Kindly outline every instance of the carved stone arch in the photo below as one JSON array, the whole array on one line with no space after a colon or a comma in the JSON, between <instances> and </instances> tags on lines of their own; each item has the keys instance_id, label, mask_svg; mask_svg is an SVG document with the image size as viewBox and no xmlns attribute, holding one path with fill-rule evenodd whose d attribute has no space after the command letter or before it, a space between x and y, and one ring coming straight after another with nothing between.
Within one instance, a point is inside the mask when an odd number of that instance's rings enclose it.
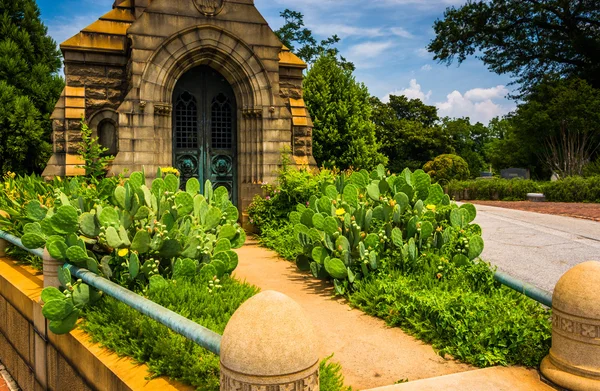
<instances>
[{"instance_id":1,"label":"carved stone arch","mask_svg":"<svg viewBox=\"0 0 600 391\"><path fill-rule=\"evenodd\" d=\"M103 108L91 115L88 125L92 131L92 137L98 137L100 144L106 147L106 141L103 140L104 136L101 131L101 128L106 125L110 124L114 130L114 134L112 136L115 146L114 150L110 150L109 154L117 155L119 148L119 116L118 112L110 108Z\"/></svg>"},{"instance_id":2,"label":"carved stone arch","mask_svg":"<svg viewBox=\"0 0 600 391\"><path fill-rule=\"evenodd\" d=\"M159 47L148 61L142 76L140 87L140 100L145 101L152 101L160 97L162 102L171 103L171 94L175 84L179 77L189 70L199 65L208 65L221 72L232 86L238 95L240 106L246 109L269 107L273 104L272 86L265 67L250 47L240 38L222 29L208 25L195 27L179 32L167 40Z\"/></svg>"},{"instance_id":3,"label":"carved stone arch","mask_svg":"<svg viewBox=\"0 0 600 391\"><path fill-rule=\"evenodd\" d=\"M152 120L155 131L165 148L165 156L171 152L172 122L172 95L177 80L188 71L200 65L207 65L220 72L233 88L237 103L238 183L243 193L243 185L262 183L265 174L264 162L265 156L263 116L275 102L269 75L264 65L249 45L240 38L222 29L207 25L193 27L179 32L165 41L148 60L142 74L139 86L139 100L147 105L145 116L154 114Z\"/></svg>"}]
</instances>

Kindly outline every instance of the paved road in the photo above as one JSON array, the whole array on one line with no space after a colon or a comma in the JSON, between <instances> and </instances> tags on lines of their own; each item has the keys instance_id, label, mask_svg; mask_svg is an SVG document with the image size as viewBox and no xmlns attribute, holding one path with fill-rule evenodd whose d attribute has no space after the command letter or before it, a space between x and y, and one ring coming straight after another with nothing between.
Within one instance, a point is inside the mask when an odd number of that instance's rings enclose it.
<instances>
[{"instance_id":1,"label":"paved road","mask_svg":"<svg viewBox=\"0 0 600 391\"><path fill-rule=\"evenodd\" d=\"M551 292L562 275L574 266L585 261L596 260L600 261L600 223L586 220L485 206L477 205L478 215L475 222L482 226L485 248L482 258L497 266L499 270Z\"/></svg>"}]
</instances>

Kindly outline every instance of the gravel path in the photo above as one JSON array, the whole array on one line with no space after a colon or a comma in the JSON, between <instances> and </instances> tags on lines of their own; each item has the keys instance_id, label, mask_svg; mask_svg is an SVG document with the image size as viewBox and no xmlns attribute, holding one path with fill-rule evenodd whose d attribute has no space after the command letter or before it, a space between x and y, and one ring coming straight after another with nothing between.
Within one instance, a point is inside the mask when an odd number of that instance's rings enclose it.
<instances>
[{"instance_id":1,"label":"gravel path","mask_svg":"<svg viewBox=\"0 0 600 391\"><path fill-rule=\"evenodd\" d=\"M265 290L276 290L289 296L301 305L314 324L321 359L334 353L333 361L341 363L347 384L358 390L390 385L402 379L416 380L472 370L476 368L451 360L445 359L436 354L432 347L423 343L408 335L398 328L389 328L382 320L369 316L358 310L352 309L342 300L334 299L330 285L314 279L311 275L299 272L295 265L278 257L276 253L260 247L250 237L245 246L237 251L240 257L240 263L234 274L238 279L247 281Z\"/></svg>"},{"instance_id":2,"label":"gravel path","mask_svg":"<svg viewBox=\"0 0 600 391\"><path fill-rule=\"evenodd\" d=\"M562 275L571 268L580 263L592 260L600 260L600 223L581 219L501 208L477 204L478 214L476 221L482 227L485 249L482 258L498 266L499 270L551 292Z\"/></svg>"}]
</instances>

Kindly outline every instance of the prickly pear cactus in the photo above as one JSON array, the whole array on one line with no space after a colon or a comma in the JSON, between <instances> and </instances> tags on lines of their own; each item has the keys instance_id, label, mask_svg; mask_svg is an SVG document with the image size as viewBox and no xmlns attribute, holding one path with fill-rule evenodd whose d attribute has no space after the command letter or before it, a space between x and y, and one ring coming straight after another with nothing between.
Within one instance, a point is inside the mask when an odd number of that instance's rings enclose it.
<instances>
[{"instance_id":1,"label":"prickly pear cactus","mask_svg":"<svg viewBox=\"0 0 600 391\"><path fill-rule=\"evenodd\" d=\"M232 273L238 265L238 258L234 250L245 244L246 234L238 223L239 212L230 200L228 192L223 186L214 190L209 180L205 185L204 194L200 194L200 184L195 178L185 183L185 191L181 191L179 178L171 174L156 179L147 187L145 174L136 172L118 185L106 190L108 195L102 199L87 199L76 193L77 199L61 192L57 194L56 208L48 209L33 202L26 208L33 223L26 225L22 241L30 249L45 247L53 258L91 271L131 289L149 284L152 278L189 278L198 274L221 278L225 274ZM48 289L44 296L49 300L43 312L51 321L51 330L57 333L66 333L75 326L80 310L99 295L95 290L80 282L73 283L67 268L58 273L64 290Z\"/></svg>"},{"instance_id":2,"label":"prickly pear cactus","mask_svg":"<svg viewBox=\"0 0 600 391\"><path fill-rule=\"evenodd\" d=\"M399 174L390 174L382 165L370 173L364 171L340 174L333 184L323 183L318 193L313 195L306 205L300 204L289 216L297 240L303 249L296 262L300 269L310 271L317 278L333 279L337 293L343 294L352 289L354 283L374 273L379 273L382 264L395 264L410 268L431 254L444 254L457 261L456 266L463 266L480 256L483 250L483 241L477 232L477 226L472 224L476 216L475 206L467 204L460 207L452 204L440 185L431 183L431 178L422 169L412 172L407 169ZM464 245L457 244L460 237L465 239Z\"/></svg>"}]
</instances>

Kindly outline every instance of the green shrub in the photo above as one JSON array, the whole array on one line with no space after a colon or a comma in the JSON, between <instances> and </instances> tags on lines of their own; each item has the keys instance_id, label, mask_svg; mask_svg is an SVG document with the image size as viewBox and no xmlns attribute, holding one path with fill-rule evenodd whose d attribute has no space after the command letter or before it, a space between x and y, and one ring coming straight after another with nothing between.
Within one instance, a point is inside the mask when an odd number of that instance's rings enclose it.
<instances>
[{"instance_id":1,"label":"green shrub","mask_svg":"<svg viewBox=\"0 0 600 391\"><path fill-rule=\"evenodd\" d=\"M550 311L544 310L539 304L519 293L493 283L484 282L485 290L475 289L460 278L432 279L428 274L407 275L394 270L387 279L371 279L361 283L355 293L350 296L351 303L367 313L384 319L389 325L401 327L420 339L432 344L442 355L449 354L467 363L480 367L499 365L523 365L536 368L549 351L551 342L551 330ZM470 273L472 268L482 268L475 265L464 269L460 276ZM492 272L484 263L483 268L487 270L487 280L492 280Z\"/></svg>"},{"instance_id":2,"label":"green shrub","mask_svg":"<svg viewBox=\"0 0 600 391\"><path fill-rule=\"evenodd\" d=\"M137 361L148 365L153 376L160 376L164 375L203 390L219 390L219 357L204 349L191 341L115 299L106 297L95 306L86 309L81 328L90 334L94 342L98 342L121 355L132 357ZM228 321L240 305L259 291L256 287L235 280L226 276L220 281L221 288L209 290L209 279L204 276L197 276L190 279L180 279L163 284L160 289L148 289L145 294L147 298L217 333L222 334Z\"/></svg>"},{"instance_id":3,"label":"green shrub","mask_svg":"<svg viewBox=\"0 0 600 391\"><path fill-rule=\"evenodd\" d=\"M289 156L283 153L282 160L282 168L278 173L277 183L275 185L265 184L263 188L265 196L256 196L247 211L251 221L260 231L266 226L279 227L287 222L288 214L295 209L297 204L306 202L312 195L319 191L320 187L324 184L333 183L334 171L324 169L319 171L306 168L297 169L290 166Z\"/></svg>"},{"instance_id":4,"label":"green shrub","mask_svg":"<svg viewBox=\"0 0 600 391\"><path fill-rule=\"evenodd\" d=\"M404 270L415 268L423 261L424 254L443 254L457 266L465 265L479 256L483 250L483 241L480 236L481 230L478 226L469 224L476 218L476 209L471 205L457 206L452 204L439 184L431 185L431 177L420 169L413 173L407 169L399 175L389 175L382 165L370 173L366 171L339 174L334 185L328 185L319 192L312 195L308 203L297 205L297 210L290 213L290 223L294 225L294 235L304 251L296 258L296 263L301 270L310 270L316 278L333 279L337 292L342 295L353 288L355 282L386 269L387 263Z\"/></svg>"},{"instance_id":5,"label":"green shrub","mask_svg":"<svg viewBox=\"0 0 600 391\"><path fill-rule=\"evenodd\" d=\"M466 362L483 367L500 364L517 364L536 366L548 352L550 339L549 313L540 305L517 293L501 287L494 279L494 272L489 265L477 260L483 249L480 226L471 223L476 215L476 209L470 204L459 207L452 203L439 184L431 185L430 177L421 170L391 175L381 166L373 172L345 172L335 175L333 184L323 182L307 200L302 200L289 215L289 223L274 229L263 230L261 242L289 258L298 253L296 264L303 270L310 270L315 277L332 281L338 294L346 295L352 304L371 314L382 318L433 344L442 354L449 353ZM540 186L530 181L506 181L502 195L528 193L530 186ZM482 194L493 191L496 181L488 181Z\"/></svg>"},{"instance_id":6,"label":"green shrub","mask_svg":"<svg viewBox=\"0 0 600 391\"><path fill-rule=\"evenodd\" d=\"M430 175L433 181L442 185L448 184L451 180L465 180L469 178L471 174L470 173L468 164L462 157L450 154L445 154L436 157L434 160L429 162L424 165L423 170Z\"/></svg>"},{"instance_id":7,"label":"green shrub","mask_svg":"<svg viewBox=\"0 0 600 391\"><path fill-rule=\"evenodd\" d=\"M219 389L219 357L200 347L198 345L119 301L105 296L97 305L85 309L81 328L91 335L93 342L99 343L121 355L129 356L141 363L147 364L152 376L165 376L205 391ZM158 289L150 289L138 292L151 300L221 335L233 313L248 299L258 292L258 288L226 276L211 285L211 279L204 276L196 276L189 279L170 280ZM320 369L321 391L351 391L350 387L345 387L340 365L334 362L328 357L321 362Z\"/></svg>"},{"instance_id":8,"label":"green shrub","mask_svg":"<svg viewBox=\"0 0 600 391\"><path fill-rule=\"evenodd\" d=\"M600 176L593 176L588 178L580 177L569 177L557 181L544 184L543 191L548 201L557 202L591 202L596 203L600 202Z\"/></svg>"},{"instance_id":9,"label":"green shrub","mask_svg":"<svg viewBox=\"0 0 600 391\"><path fill-rule=\"evenodd\" d=\"M446 191L451 198L458 200L493 200L516 201L527 200L527 193L538 193L542 191L542 184L538 182L516 178L510 180L497 178L485 179L466 181L451 181L446 187Z\"/></svg>"},{"instance_id":10,"label":"green shrub","mask_svg":"<svg viewBox=\"0 0 600 391\"><path fill-rule=\"evenodd\" d=\"M227 189L220 187L213 191L212 184L207 180L204 195L199 194L200 185L196 179L190 179L186 185L186 191L181 191L179 179L171 174L153 181L151 188L146 187L145 174L135 171L127 180L115 187L110 198L103 202L99 199L57 191L53 208L48 208L37 201L30 202L27 207L28 217L35 221L24 226L22 239L24 246L30 249L45 247L54 259L87 269L130 289L145 287L150 283L161 284L165 277L189 277L199 273L221 277L237 268L238 256L232 249L241 247L247 236L238 224L238 209L231 203ZM80 311L88 304L98 300L100 293L80 281L73 283L68 269L60 268L59 278L64 291L53 288L46 288L41 295L44 302L43 313L50 321L49 329L57 334L67 333L74 328Z\"/></svg>"}]
</instances>

